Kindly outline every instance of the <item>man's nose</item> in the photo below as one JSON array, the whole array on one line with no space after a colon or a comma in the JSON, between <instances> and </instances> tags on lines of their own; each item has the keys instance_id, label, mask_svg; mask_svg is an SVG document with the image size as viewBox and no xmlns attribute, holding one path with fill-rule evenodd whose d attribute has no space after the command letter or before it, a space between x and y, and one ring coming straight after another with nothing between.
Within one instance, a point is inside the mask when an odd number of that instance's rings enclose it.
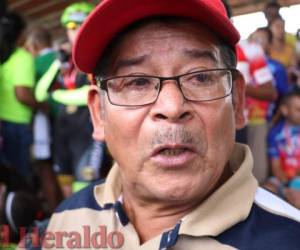
<instances>
[{"instance_id":1,"label":"man's nose","mask_svg":"<svg viewBox=\"0 0 300 250\"><path fill-rule=\"evenodd\" d=\"M181 122L189 120L192 116L192 111L190 107L190 103L184 97L176 80L166 80L162 82L161 90L157 99L157 100L153 106L151 111L153 119L161 119L168 120L172 122Z\"/></svg>"}]
</instances>

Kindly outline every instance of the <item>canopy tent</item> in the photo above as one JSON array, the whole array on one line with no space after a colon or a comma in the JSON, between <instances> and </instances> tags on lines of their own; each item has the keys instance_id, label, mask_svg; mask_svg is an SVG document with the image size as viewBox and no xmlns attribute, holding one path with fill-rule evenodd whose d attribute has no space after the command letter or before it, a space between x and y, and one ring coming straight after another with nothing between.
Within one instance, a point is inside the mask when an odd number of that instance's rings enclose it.
<instances>
[{"instance_id":1,"label":"canopy tent","mask_svg":"<svg viewBox=\"0 0 300 250\"><path fill-rule=\"evenodd\" d=\"M58 36L62 35L64 31L63 30L60 23L60 17L65 7L74 2L78 2L78 0L55 0L47 1L43 0L0 0L2 6L5 1L6 1L7 5L7 9L16 11L24 15L30 26L31 25L41 25L46 27L50 29L52 33ZM263 10L266 3L271 0L227 0L231 7L233 16L245 14ZM278 2L283 6L290 6L296 4L300 4L300 0L279 0ZM96 4L100 1L96 0L89 0L86 2L90 2ZM2 10L5 8L0 6Z\"/></svg>"}]
</instances>

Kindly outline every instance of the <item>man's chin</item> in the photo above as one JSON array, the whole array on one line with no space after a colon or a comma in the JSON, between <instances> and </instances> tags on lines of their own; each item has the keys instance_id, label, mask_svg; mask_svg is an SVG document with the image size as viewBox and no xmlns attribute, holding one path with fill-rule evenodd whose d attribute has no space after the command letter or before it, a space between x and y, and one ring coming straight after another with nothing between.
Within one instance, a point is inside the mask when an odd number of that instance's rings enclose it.
<instances>
[{"instance_id":1,"label":"man's chin","mask_svg":"<svg viewBox=\"0 0 300 250\"><path fill-rule=\"evenodd\" d=\"M158 199L162 201L169 202L176 202L181 203L179 202L185 203L195 199L199 196L201 196L201 190L200 186L199 189L190 185L192 183L188 183L188 184L183 185L178 185L174 186L169 184L162 187L161 188L157 187L155 188L156 190L155 194Z\"/></svg>"}]
</instances>

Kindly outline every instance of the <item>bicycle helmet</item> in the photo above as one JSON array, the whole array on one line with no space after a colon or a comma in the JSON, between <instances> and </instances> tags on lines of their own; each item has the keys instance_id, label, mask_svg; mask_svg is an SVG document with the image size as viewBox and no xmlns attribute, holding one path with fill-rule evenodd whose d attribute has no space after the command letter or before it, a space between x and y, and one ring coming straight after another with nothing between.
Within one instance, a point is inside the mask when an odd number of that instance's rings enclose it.
<instances>
[{"instance_id":1,"label":"bicycle helmet","mask_svg":"<svg viewBox=\"0 0 300 250\"><path fill-rule=\"evenodd\" d=\"M94 6L92 4L84 2L78 2L80 3L76 3L72 4L65 9L61 17L61 22L64 27L68 28L72 28L74 25L83 23L83 22L91 11L93 10Z\"/></svg>"}]
</instances>

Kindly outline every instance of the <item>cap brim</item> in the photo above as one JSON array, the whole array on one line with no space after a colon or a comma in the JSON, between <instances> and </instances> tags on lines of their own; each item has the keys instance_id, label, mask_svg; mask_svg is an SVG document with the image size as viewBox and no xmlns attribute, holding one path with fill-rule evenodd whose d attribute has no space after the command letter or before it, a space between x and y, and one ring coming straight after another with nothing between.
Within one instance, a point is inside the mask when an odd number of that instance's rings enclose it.
<instances>
[{"instance_id":1,"label":"cap brim","mask_svg":"<svg viewBox=\"0 0 300 250\"><path fill-rule=\"evenodd\" d=\"M139 0L105 0L97 6L81 27L73 49L73 58L78 68L82 71L88 73L92 73L98 60L106 47L116 34L135 21L148 17L158 15L166 15L173 16L188 17L198 21L212 30L220 37L230 45L234 47L240 38L239 32L235 28L226 15L225 9L221 1L217 0Z\"/></svg>"}]
</instances>

